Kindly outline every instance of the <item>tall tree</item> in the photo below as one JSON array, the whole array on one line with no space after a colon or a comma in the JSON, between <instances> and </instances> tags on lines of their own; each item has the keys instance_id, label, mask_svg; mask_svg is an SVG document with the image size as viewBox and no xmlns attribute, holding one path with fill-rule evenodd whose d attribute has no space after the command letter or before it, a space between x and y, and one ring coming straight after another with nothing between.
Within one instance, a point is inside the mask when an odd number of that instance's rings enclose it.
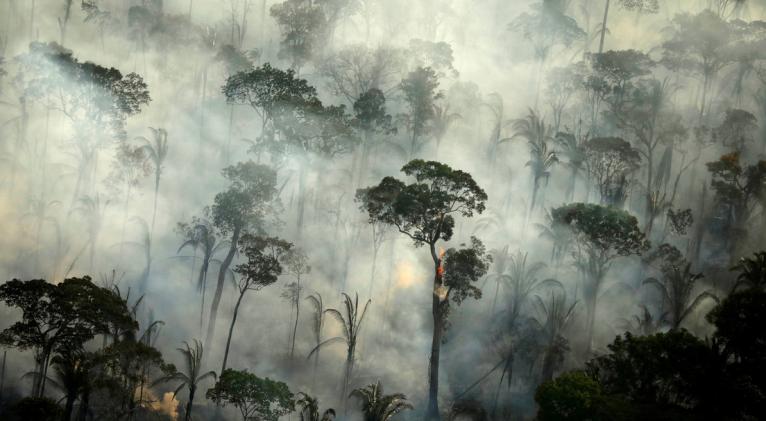
<instances>
[{"instance_id":1,"label":"tall tree","mask_svg":"<svg viewBox=\"0 0 766 421\"><path fill-rule=\"evenodd\" d=\"M262 230L267 221L267 217L273 216L271 211L276 192L276 176L275 171L267 166L248 161L228 167L223 170L223 175L230 183L228 189L216 195L211 210L212 222L222 235L229 235L229 249L220 265L215 292L212 303L205 342L207 349L214 338L216 319L224 285L229 274L229 268L240 245L240 237L249 232Z\"/></svg>"},{"instance_id":2,"label":"tall tree","mask_svg":"<svg viewBox=\"0 0 766 421\"><path fill-rule=\"evenodd\" d=\"M142 148L153 166L154 174L154 193L153 208L150 232L153 236L157 210L157 205L160 182L161 174L162 176L163 165L168 153L167 132L164 128L155 129L150 127L152 134L152 140L150 141L143 137L139 138L144 142Z\"/></svg>"},{"instance_id":3,"label":"tall tree","mask_svg":"<svg viewBox=\"0 0 766 421\"><path fill-rule=\"evenodd\" d=\"M353 371L356 355L356 348L362 323L371 300L368 300L360 310L358 292L353 300L346 293L342 293L344 304L345 315L336 309L328 309L324 311L331 315L342 327L342 336L334 337L326 340L318 344L309 354L309 358L322 347L332 343L338 343L343 342L346 346L346 354L345 369L342 383L341 394L341 400L345 407L346 394Z\"/></svg>"},{"instance_id":4,"label":"tall tree","mask_svg":"<svg viewBox=\"0 0 766 421\"><path fill-rule=\"evenodd\" d=\"M319 404L317 399L305 393L300 392L297 394L301 397L296 402L296 404L299 408L299 416L300 421L331 421L335 419L336 413L334 409L330 408L326 409L320 416Z\"/></svg>"},{"instance_id":5,"label":"tall tree","mask_svg":"<svg viewBox=\"0 0 766 421\"><path fill-rule=\"evenodd\" d=\"M587 312L586 329L586 342L587 352L591 351L597 303L605 277L613 261L619 257L640 254L648 249L649 245L640 229L636 218L623 210L591 204L575 203L552 209L552 223L569 227L573 234L577 247L574 253L575 265L583 277L583 297Z\"/></svg>"},{"instance_id":6,"label":"tall tree","mask_svg":"<svg viewBox=\"0 0 766 421\"><path fill-rule=\"evenodd\" d=\"M444 255L437 250L438 241L448 241L453 236L456 214L467 218L484 211L487 196L469 174L435 161L412 160L401 169L406 175L413 177L416 182L407 184L393 177L385 177L379 185L358 191L357 197L372 222L381 222L394 227L401 233L411 239L416 247L427 245L433 262L434 277L432 299L433 334L429 367L429 402L427 412L427 419L439 419L438 400L439 366L442 335L446 325L450 295L459 304L466 296L480 297L480 290L471 285L471 280L478 280L487 270L483 249L476 239L473 248L450 252L459 254L456 263L465 258L457 267L464 266L454 277L445 279ZM462 277L463 273L471 276Z\"/></svg>"},{"instance_id":7,"label":"tall tree","mask_svg":"<svg viewBox=\"0 0 766 421\"><path fill-rule=\"evenodd\" d=\"M283 270L282 261L292 248L292 244L278 238L254 236L246 233L240 240L240 252L247 259L245 263L237 265L235 271L241 276L238 283L239 295L234 308L225 348L221 372L225 372L232 336L240 305L245 294L248 290L257 291L276 282Z\"/></svg>"},{"instance_id":8,"label":"tall tree","mask_svg":"<svg viewBox=\"0 0 766 421\"><path fill-rule=\"evenodd\" d=\"M526 164L532 171L533 184L531 201L529 209L529 213L534 211L541 182L544 178L546 185L550 175L550 168L559 161L555 151L549 149L548 145L552 138L552 128L532 110L530 109L527 118L516 120L513 127L516 132L513 137L521 137L525 139L530 150L530 159Z\"/></svg>"},{"instance_id":9,"label":"tall tree","mask_svg":"<svg viewBox=\"0 0 766 421\"><path fill-rule=\"evenodd\" d=\"M429 133L432 121L435 115L435 110L434 105L435 101L441 98L443 94L437 90L439 86L438 76L432 68L428 67L419 67L408 74L408 76L401 81L400 88L404 94L405 100L409 109L409 113L406 117L408 129L410 132L410 140L409 157L413 158L416 153L422 146L422 138Z\"/></svg>"}]
</instances>

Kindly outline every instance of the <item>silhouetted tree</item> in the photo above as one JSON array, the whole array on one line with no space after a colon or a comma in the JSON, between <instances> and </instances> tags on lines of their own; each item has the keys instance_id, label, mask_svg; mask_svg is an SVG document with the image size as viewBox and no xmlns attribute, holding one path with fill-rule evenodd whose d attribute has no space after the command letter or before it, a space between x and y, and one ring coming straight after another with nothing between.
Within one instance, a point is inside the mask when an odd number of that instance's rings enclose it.
<instances>
[{"instance_id":1,"label":"silhouetted tree","mask_svg":"<svg viewBox=\"0 0 766 421\"><path fill-rule=\"evenodd\" d=\"M169 382L179 382L178 386L173 393L173 398L184 388L188 388L189 392L189 399L185 409L184 421L190 421L192 418L193 401L199 384L209 378L216 379L216 374L213 370L202 374L203 348L201 342L195 339L193 342L193 347L184 341L184 348L178 348L178 351L183 355L184 365L186 372L175 371L155 381L154 384Z\"/></svg>"},{"instance_id":2,"label":"silhouetted tree","mask_svg":"<svg viewBox=\"0 0 766 421\"><path fill-rule=\"evenodd\" d=\"M392 226L411 239L416 247L428 245L434 268L434 276L432 302L432 313L434 324L429 370L429 399L427 419L439 418L438 402L439 364L442 335L446 325L450 295L458 304L467 296L480 297L480 290L470 284L485 275L488 266L481 243L474 239L473 248L450 252L459 257L455 261L457 267L464 265L455 275L455 279L445 279L444 255L438 252L436 246L440 240L447 241L452 238L455 222L454 215L469 217L484 211L487 196L469 174L434 161L412 160L402 168L404 174L415 178L415 183L407 184L393 177L385 177L379 185L358 191L357 199L368 214L371 222L381 222Z\"/></svg>"},{"instance_id":3,"label":"silhouetted tree","mask_svg":"<svg viewBox=\"0 0 766 421\"><path fill-rule=\"evenodd\" d=\"M362 388L356 389L352 391L350 397L354 397L360 400L363 417L364 421L389 421L396 415L403 411L413 409L412 405L408 403L405 395L401 393L397 393L385 395L380 381Z\"/></svg>"},{"instance_id":4,"label":"silhouetted tree","mask_svg":"<svg viewBox=\"0 0 766 421\"><path fill-rule=\"evenodd\" d=\"M221 405L229 404L237 408L245 421L256 419L275 420L293 411L295 403L293 399L293 395L285 383L267 378L261 378L244 370L238 371L227 368L219 377L214 387L207 390L206 397Z\"/></svg>"}]
</instances>

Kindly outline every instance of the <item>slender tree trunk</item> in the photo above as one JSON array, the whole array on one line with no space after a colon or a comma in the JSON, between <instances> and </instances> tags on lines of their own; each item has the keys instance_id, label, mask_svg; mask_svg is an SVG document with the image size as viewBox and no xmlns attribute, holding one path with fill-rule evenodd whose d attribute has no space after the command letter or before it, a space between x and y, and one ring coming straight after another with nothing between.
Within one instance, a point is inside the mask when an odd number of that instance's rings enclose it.
<instances>
[{"instance_id":1,"label":"slender tree trunk","mask_svg":"<svg viewBox=\"0 0 766 421\"><path fill-rule=\"evenodd\" d=\"M89 401L90 393L88 390L84 390L81 396L80 403L78 410L78 418L77 416L78 421L86 421L89 410Z\"/></svg>"},{"instance_id":2,"label":"slender tree trunk","mask_svg":"<svg viewBox=\"0 0 766 421\"><path fill-rule=\"evenodd\" d=\"M298 294L295 305L295 318L292 335L291 346L290 357L292 361L294 354L295 346L298 323L300 311L300 281L298 281L299 290L298 288Z\"/></svg>"},{"instance_id":3,"label":"slender tree trunk","mask_svg":"<svg viewBox=\"0 0 766 421\"><path fill-rule=\"evenodd\" d=\"M306 185L307 171L305 163L302 163L299 168L298 208L297 211L297 237L301 238L303 227L304 221L306 193Z\"/></svg>"},{"instance_id":4,"label":"slender tree trunk","mask_svg":"<svg viewBox=\"0 0 766 421\"><path fill-rule=\"evenodd\" d=\"M204 260L200 269L199 274L198 285L201 285L202 291L201 297L200 312L200 330L201 332L203 327L204 321L204 310L206 291L206 281L209 265L210 256L205 254Z\"/></svg>"},{"instance_id":5,"label":"slender tree trunk","mask_svg":"<svg viewBox=\"0 0 766 421\"><path fill-rule=\"evenodd\" d=\"M234 327L236 322L239 307L247 289L241 291L235 306L232 319L229 330L227 339L226 344L222 366L221 373L225 371L227 363L228 356Z\"/></svg>"},{"instance_id":6,"label":"slender tree trunk","mask_svg":"<svg viewBox=\"0 0 766 421\"><path fill-rule=\"evenodd\" d=\"M428 404L425 416L425 421L437 421L441 420L438 404L439 370L441 340L444 327L444 316L443 305L439 290L442 286L442 277L440 272L441 258L437 255L434 244L430 244L430 248L432 257L434 261L434 280L432 300L433 333L432 337L431 352L429 360L429 385Z\"/></svg>"},{"instance_id":7,"label":"slender tree trunk","mask_svg":"<svg viewBox=\"0 0 766 421\"><path fill-rule=\"evenodd\" d=\"M191 421L191 416L194 396L196 391L196 386L192 384L191 386L190 384L189 400L186 407L185 416L185 421ZM190 380L194 381L197 379L192 379Z\"/></svg>"},{"instance_id":8,"label":"slender tree trunk","mask_svg":"<svg viewBox=\"0 0 766 421\"><path fill-rule=\"evenodd\" d=\"M206 337L205 349L210 349L210 345L214 338L217 313L226 279L227 272L236 252L239 238L241 231L241 227L236 227L232 234L231 244L227 254L220 266L215 293L211 307Z\"/></svg>"},{"instance_id":9,"label":"slender tree trunk","mask_svg":"<svg viewBox=\"0 0 766 421\"><path fill-rule=\"evenodd\" d=\"M610 0L606 0L605 4L605 8L603 20L600 37L599 50L599 54L603 53L604 42L607 29L607 24L610 2Z\"/></svg>"},{"instance_id":10,"label":"slender tree trunk","mask_svg":"<svg viewBox=\"0 0 766 421\"><path fill-rule=\"evenodd\" d=\"M4 350L3 353L2 365L0 367L0 402L3 402L4 386L6 370L6 368L7 350Z\"/></svg>"},{"instance_id":11,"label":"slender tree trunk","mask_svg":"<svg viewBox=\"0 0 766 421\"><path fill-rule=\"evenodd\" d=\"M153 235L154 231L157 210L158 194L161 174L158 168L155 174L155 182L154 197L153 210L151 228L150 235Z\"/></svg>"},{"instance_id":12,"label":"slender tree trunk","mask_svg":"<svg viewBox=\"0 0 766 421\"><path fill-rule=\"evenodd\" d=\"M66 396L66 400L63 417L61 418L65 421L70 421L75 401L77 396L76 392L69 391Z\"/></svg>"}]
</instances>

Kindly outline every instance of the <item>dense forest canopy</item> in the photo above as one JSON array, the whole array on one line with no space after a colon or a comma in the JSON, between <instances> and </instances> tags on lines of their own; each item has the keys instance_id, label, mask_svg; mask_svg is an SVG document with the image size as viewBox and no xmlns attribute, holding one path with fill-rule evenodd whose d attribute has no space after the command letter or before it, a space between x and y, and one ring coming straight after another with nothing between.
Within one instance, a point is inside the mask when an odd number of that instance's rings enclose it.
<instances>
[{"instance_id":1,"label":"dense forest canopy","mask_svg":"<svg viewBox=\"0 0 766 421\"><path fill-rule=\"evenodd\" d=\"M0 419L17 420L481 420L766 420L766 41L766 3L761 0L485 0L0 0Z\"/></svg>"}]
</instances>

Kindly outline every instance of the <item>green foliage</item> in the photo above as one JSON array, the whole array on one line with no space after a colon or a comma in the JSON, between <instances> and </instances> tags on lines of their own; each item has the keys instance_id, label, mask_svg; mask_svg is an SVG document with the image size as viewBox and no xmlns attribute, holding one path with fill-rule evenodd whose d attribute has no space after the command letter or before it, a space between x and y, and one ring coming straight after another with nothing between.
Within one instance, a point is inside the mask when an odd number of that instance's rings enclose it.
<instances>
[{"instance_id":1,"label":"green foliage","mask_svg":"<svg viewBox=\"0 0 766 421\"><path fill-rule=\"evenodd\" d=\"M601 386L583 371L573 371L562 375L553 380L545 382L539 386L535 394L535 400L539 407L538 417L539 421L597 420L598 406L602 398Z\"/></svg>"},{"instance_id":2,"label":"green foliage","mask_svg":"<svg viewBox=\"0 0 766 421\"><path fill-rule=\"evenodd\" d=\"M331 421L335 419L336 413L334 409L330 408L326 410L320 415L319 404L317 399L305 393L300 392L297 394L301 397L296 402L296 404L299 408L299 413L300 421Z\"/></svg>"},{"instance_id":3,"label":"green foliage","mask_svg":"<svg viewBox=\"0 0 766 421\"><path fill-rule=\"evenodd\" d=\"M287 0L271 6L270 13L275 19L282 32L282 38L280 45L279 58L289 60L293 69L299 69L312 58L313 53L319 49L321 43L326 37L326 18L321 6L300 0Z\"/></svg>"},{"instance_id":4,"label":"green foliage","mask_svg":"<svg viewBox=\"0 0 766 421\"><path fill-rule=\"evenodd\" d=\"M569 226L576 236L577 242L587 248L589 252L606 260L619 256L627 256L633 254L640 254L649 249L649 244L644 235L639 228L637 219L624 210L592 204L576 203L552 209L553 222Z\"/></svg>"},{"instance_id":5,"label":"green foliage","mask_svg":"<svg viewBox=\"0 0 766 421\"><path fill-rule=\"evenodd\" d=\"M248 161L224 168L223 174L231 183L228 189L216 195L211 211L214 225L224 234L237 230L244 230L250 227L261 228L270 209L271 202L276 196L276 172L268 166Z\"/></svg>"},{"instance_id":6,"label":"green foliage","mask_svg":"<svg viewBox=\"0 0 766 421\"><path fill-rule=\"evenodd\" d=\"M744 285L750 289L761 290L766 289L766 251L755 252L752 257L742 257L732 269L739 272L734 288L734 290Z\"/></svg>"},{"instance_id":7,"label":"green foliage","mask_svg":"<svg viewBox=\"0 0 766 421\"><path fill-rule=\"evenodd\" d=\"M628 177L640 167L641 157L638 151L631 146L629 142L617 137L599 137L588 140L584 145L587 165L591 182L595 184L599 191L602 204L621 206L626 198L628 185L630 181Z\"/></svg>"},{"instance_id":8,"label":"green foliage","mask_svg":"<svg viewBox=\"0 0 766 421\"><path fill-rule=\"evenodd\" d=\"M28 82L24 85L24 94L32 98L39 98L56 91L55 100L60 102L59 106L74 123L79 125L90 124L119 138L125 138L125 121L128 116L138 113L143 106L149 103L151 99L146 84L138 74L132 73L124 75L117 69L104 67L91 62L81 62L73 56L72 51L64 48L55 43L31 42L28 53L19 57L20 65L29 78Z\"/></svg>"},{"instance_id":9,"label":"green foliage","mask_svg":"<svg viewBox=\"0 0 766 421\"><path fill-rule=\"evenodd\" d=\"M408 403L405 395L401 393L396 393L388 395L384 394L383 388L380 381L362 388L356 389L351 392L350 396L359 399L361 406L364 421L387 421L391 419L400 412L412 409L412 405Z\"/></svg>"},{"instance_id":10,"label":"green foliage","mask_svg":"<svg viewBox=\"0 0 766 421\"><path fill-rule=\"evenodd\" d=\"M453 248L448 249L444 254L442 267L443 271L444 285L447 289L447 296L452 298L453 302L459 306L466 298L480 299L482 295L481 289L473 285L486 274L492 259L482 242L475 237L471 237L471 242L470 246L457 249Z\"/></svg>"},{"instance_id":11,"label":"green foliage","mask_svg":"<svg viewBox=\"0 0 766 421\"><path fill-rule=\"evenodd\" d=\"M386 113L386 99L381 89L373 88L360 95L353 105L354 116L353 125L361 130L365 132L378 132L387 133L393 131L391 116Z\"/></svg>"},{"instance_id":12,"label":"green foliage","mask_svg":"<svg viewBox=\"0 0 766 421\"><path fill-rule=\"evenodd\" d=\"M293 69L283 70L272 67L268 62L264 65L249 71L241 71L229 76L222 90L228 102L233 103L250 105L260 113L262 118L269 120L273 119L277 113L285 109L304 103L318 103L316 89L309 85L307 81L298 77Z\"/></svg>"},{"instance_id":13,"label":"green foliage","mask_svg":"<svg viewBox=\"0 0 766 421\"><path fill-rule=\"evenodd\" d=\"M229 404L237 408L242 415L244 421L254 420L275 421L280 417L293 411L295 406L294 397L285 383L267 378L261 378L244 370L239 371L230 369L226 369L219 377L215 386L207 391L206 396L218 404L224 405Z\"/></svg>"},{"instance_id":14,"label":"green foliage","mask_svg":"<svg viewBox=\"0 0 766 421\"><path fill-rule=\"evenodd\" d=\"M428 133L429 127L429 122L434 118L434 102L442 97L442 93L437 91L439 84L438 76L432 68L428 67L419 67L408 74L401 82L400 86L409 109L408 123L413 139L416 139ZM416 146L413 140L413 154Z\"/></svg>"},{"instance_id":15,"label":"green foliage","mask_svg":"<svg viewBox=\"0 0 766 421\"><path fill-rule=\"evenodd\" d=\"M274 237L263 237L246 234L240 239L240 253L246 257L247 262L237 265L234 271L241 275L240 282L240 292L248 289L257 290L276 282L282 273L283 269L281 262L290 251L293 246L291 243Z\"/></svg>"},{"instance_id":16,"label":"green foliage","mask_svg":"<svg viewBox=\"0 0 766 421\"><path fill-rule=\"evenodd\" d=\"M88 276L81 278L70 278L55 286L43 280L22 281L15 279L0 286L0 298L6 305L20 309L22 313L22 319L4 330L0 335L0 341L5 345L25 349L34 348L45 354L65 349L77 349L98 334L108 334L114 326L125 328L135 327L135 322L129 313L125 302L111 290L94 285Z\"/></svg>"},{"instance_id":17,"label":"green foliage","mask_svg":"<svg viewBox=\"0 0 766 421\"><path fill-rule=\"evenodd\" d=\"M385 177L379 185L357 191L357 199L361 204L362 209L368 213L370 222L381 222L395 227L402 233L408 236L417 247L426 244L433 245L440 240L448 241L452 236L455 223L453 214L469 217L484 211L487 195L476 183L469 174L435 161L418 160L411 161L401 169L405 174L415 178L415 183L407 184L393 177Z\"/></svg>"}]
</instances>

